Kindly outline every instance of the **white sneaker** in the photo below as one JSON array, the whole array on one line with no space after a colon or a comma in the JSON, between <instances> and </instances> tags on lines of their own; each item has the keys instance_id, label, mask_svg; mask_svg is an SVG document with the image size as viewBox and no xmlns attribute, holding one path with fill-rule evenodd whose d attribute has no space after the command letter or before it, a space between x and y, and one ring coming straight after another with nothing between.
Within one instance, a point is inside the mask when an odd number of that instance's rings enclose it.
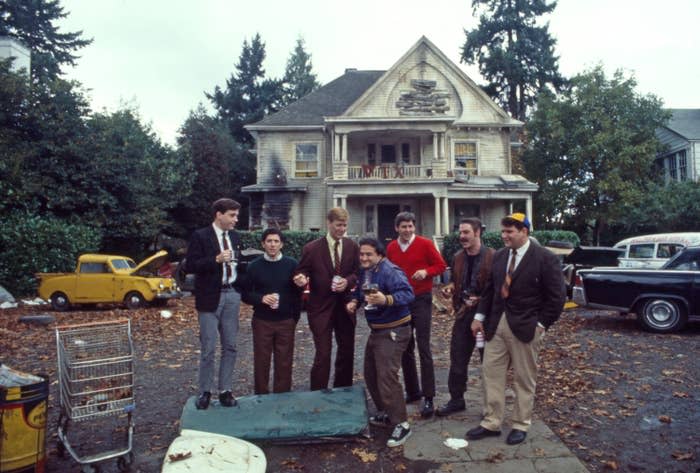
<instances>
[{"instance_id":1,"label":"white sneaker","mask_svg":"<svg viewBox=\"0 0 700 473\"><path fill-rule=\"evenodd\" d=\"M394 429L387 443L387 447L396 447L404 444L407 439L411 434L410 426L406 426L405 428L403 424L397 424Z\"/></svg>"}]
</instances>

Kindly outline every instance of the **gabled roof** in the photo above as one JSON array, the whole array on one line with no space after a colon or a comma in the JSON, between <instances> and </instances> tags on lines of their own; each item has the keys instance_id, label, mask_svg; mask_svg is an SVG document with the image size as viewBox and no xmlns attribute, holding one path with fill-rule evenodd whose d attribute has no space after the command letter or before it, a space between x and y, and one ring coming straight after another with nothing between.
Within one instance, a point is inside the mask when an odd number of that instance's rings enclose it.
<instances>
[{"instance_id":1,"label":"gabled roof","mask_svg":"<svg viewBox=\"0 0 700 473\"><path fill-rule=\"evenodd\" d=\"M376 71L347 69L343 75L279 111L247 127L252 130L280 126L290 127L307 126L324 126L324 117L341 115L369 88L383 75L385 71Z\"/></svg>"},{"instance_id":2,"label":"gabled roof","mask_svg":"<svg viewBox=\"0 0 700 473\"><path fill-rule=\"evenodd\" d=\"M700 140L700 109L669 109L672 115L666 127L672 131L685 138L688 140Z\"/></svg>"}]
</instances>

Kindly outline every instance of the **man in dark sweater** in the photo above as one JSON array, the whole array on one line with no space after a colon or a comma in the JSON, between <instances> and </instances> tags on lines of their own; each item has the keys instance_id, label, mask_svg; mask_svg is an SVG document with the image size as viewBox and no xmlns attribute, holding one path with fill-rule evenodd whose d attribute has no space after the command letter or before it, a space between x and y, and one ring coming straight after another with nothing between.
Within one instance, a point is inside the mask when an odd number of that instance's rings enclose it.
<instances>
[{"instance_id":1,"label":"man in dark sweater","mask_svg":"<svg viewBox=\"0 0 700 473\"><path fill-rule=\"evenodd\" d=\"M299 316L300 306L299 291L292 278L297 262L294 258L282 255L283 235L278 229L269 228L262 233L262 245L265 253L248 265L246 288L243 295L243 300L254 307L252 322L254 358L254 394L269 394L269 377L272 355L274 356L273 392L277 393L291 391L295 326Z\"/></svg>"}]
</instances>

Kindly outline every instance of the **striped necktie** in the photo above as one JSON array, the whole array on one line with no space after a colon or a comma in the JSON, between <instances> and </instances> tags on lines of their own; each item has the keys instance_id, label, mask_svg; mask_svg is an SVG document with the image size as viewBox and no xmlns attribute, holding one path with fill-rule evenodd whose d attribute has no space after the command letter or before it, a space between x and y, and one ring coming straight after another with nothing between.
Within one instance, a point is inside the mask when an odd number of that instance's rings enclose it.
<instances>
[{"instance_id":1,"label":"striped necktie","mask_svg":"<svg viewBox=\"0 0 700 473\"><path fill-rule=\"evenodd\" d=\"M334 274L339 276L341 272L340 263L339 244L339 240L336 240L334 244Z\"/></svg>"},{"instance_id":2,"label":"striped necktie","mask_svg":"<svg viewBox=\"0 0 700 473\"><path fill-rule=\"evenodd\" d=\"M226 278L226 282L227 284L230 279L232 274L232 271L231 264L227 262L224 265ZM225 232L222 232L222 242L224 250L228 250L230 248L229 247L226 236L227 231L223 231Z\"/></svg>"},{"instance_id":3,"label":"striped necktie","mask_svg":"<svg viewBox=\"0 0 700 473\"><path fill-rule=\"evenodd\" d=\"M503 299L508 299L509 295L510 286L512 281L512 276L515 268L515 264L517 253L517 249L512 249L511 256L506 275L502 286L500 292Z\"/></svg>"}]
</instances>

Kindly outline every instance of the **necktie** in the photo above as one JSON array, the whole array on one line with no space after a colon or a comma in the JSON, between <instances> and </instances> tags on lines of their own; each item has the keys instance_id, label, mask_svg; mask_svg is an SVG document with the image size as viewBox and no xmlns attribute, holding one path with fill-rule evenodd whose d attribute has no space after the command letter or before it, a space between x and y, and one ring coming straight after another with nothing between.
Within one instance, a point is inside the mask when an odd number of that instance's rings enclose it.
<instances>
[{"instance_id":1,"label":"necktie","mask_svg":"<svg viewBox=\"0 0 700 473\"><path fill-rule=\"evenodd\" d=\"M334 274L336 275L340 275L340 265L339 244L339 240L336 240L334 244Z\"/></svg>"},{"instance_id":2,"label":"necktie","mask_svg":"<svg viewBox=\"0 0 700 473\"><path fill-rule=\"evenodd\" d=\"M507 299L509 296L509 292L510 286L512 279L512 275L514 271L517 252L517 250L513 248L505 279L501 288L501 295L503 299Z\"/></svg>"},{"instance_id":3,"label":"necktie","mask_svg":"<svg viewBox=\"0 0 700 473\"><path fill-rule=\"evenodd\" d=\"M224 262L224 266L226 277L226 282L230 281L232 269L230 263L226 262L225 264ZM228 250L229 246L226 237L226 233L228 233L224 231L223 233L222 231L222 241L224 250Z\"/></svg>"}]
</instances>

